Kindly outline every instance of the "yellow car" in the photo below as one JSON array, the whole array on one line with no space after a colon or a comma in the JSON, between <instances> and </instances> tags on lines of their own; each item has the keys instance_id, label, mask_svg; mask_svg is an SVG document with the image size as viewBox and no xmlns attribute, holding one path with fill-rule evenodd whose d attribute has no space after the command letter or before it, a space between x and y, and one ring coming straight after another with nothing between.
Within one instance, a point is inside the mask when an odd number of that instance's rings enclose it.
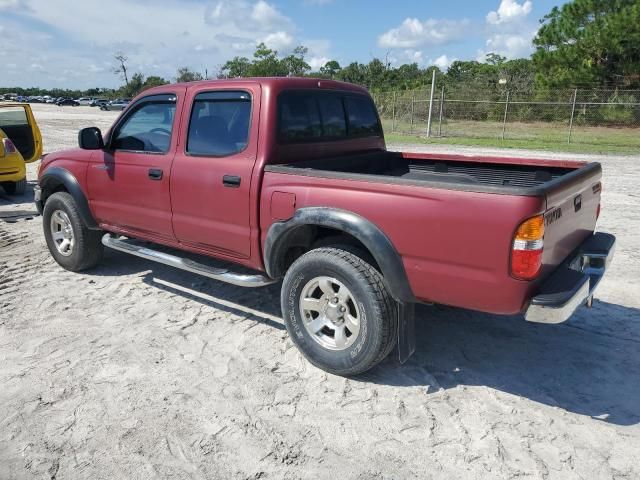
<instances>
[{"instance_id":1,"label":"yellow car","mask_svg":"<svg viewBox=\"0 0 640 480\"><path fill-rule=\"evenodd\" d=\"M0 104L0 184L8 194L23 194L26 187L26 164L38 160L42 154L42 137L29 104Z\"/></svg>"}]
</instances>

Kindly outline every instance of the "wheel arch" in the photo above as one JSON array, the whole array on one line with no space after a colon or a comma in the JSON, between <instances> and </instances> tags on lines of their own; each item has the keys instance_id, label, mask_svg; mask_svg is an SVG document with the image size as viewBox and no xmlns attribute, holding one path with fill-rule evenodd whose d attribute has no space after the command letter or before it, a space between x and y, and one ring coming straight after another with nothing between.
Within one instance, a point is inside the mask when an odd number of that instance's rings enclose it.
<instances>
[{"instance_id":1,"label":"wheel arch","mask_svg":"<svg viewBox=\"0 0 640 480\"><path fill-rule=\"evenodd\" d=\"M416 302L411 289L401 257L390 240L379 227L360 215L342 209L322 207L306 207L297 210L293 217L289 220L272 224L267 233L264 248L265 269L271 278L281 278L288 268L288 259L293 247L308 251L316 238L318 228L328 229L342 233L357 240L373 258L382 274L385 283L394 300L404 303Z\"/></svg>"},{"instance_id":2,"label":"wheel arch","mask_svg":"<svg viewBox=\"0 0 640 480\"><path fill-rule=\"evenodd\" d=\"M57 192L64 191L70 194L75 201L80 217L88 229L99 230L98 224L91 213L87 199L76 177L69 171L61 167L49 167L42 175L39 179L38 183L41 189L41 207L43 207L48 197Z\"/></svg>"}]
</instances>

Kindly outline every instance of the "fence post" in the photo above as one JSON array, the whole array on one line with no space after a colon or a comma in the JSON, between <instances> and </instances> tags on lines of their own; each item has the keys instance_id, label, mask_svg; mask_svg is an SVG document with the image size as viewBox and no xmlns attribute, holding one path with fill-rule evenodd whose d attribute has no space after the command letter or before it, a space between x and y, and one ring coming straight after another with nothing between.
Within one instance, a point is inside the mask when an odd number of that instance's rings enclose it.
<instances>
[{"instance_id":1,"label":"fence post","mask_svg":"<svg viewBox=\"0 0 640 480\"><path fill-rule=\"evenodd\" d=\"M442 137L442 121L443 117L444 97L445 93L444 89L444 85L441 90L440 105L439 118L438 137Z\"/></svg>"},{"instance_id":2,"label":"fence post","mask_svg":"<svg viewBox=\"0 0 640 480\"><path fill-rule=\"evenodd\" d=\"M570 144L571 140L572 130L574 119L576 103L578 89L575 89L574 92L572 106L570 121L569 126L568 139L567 143Z\"/></svg>"},{"instance_id":3,"label":"fence post","mask_svg":"<svg viewBox=\"0 0 640 480\"><path fill-rule=\"evenodd\" d=\"M392 130L391 128L392 133L395 132L395 128L396 110L396 91L394 91L393 94L392 114Z\"/></svg>"},{"instance_id":4,"label":"fence post","mask_svg":"<svg viewBox=\"0 0 640 480\"><path fill-rule=\"evenodd\" d=\"M505 140L506 123L507 119L509 102L510 95L510 91L508 90L507 89L506 96L505 108L503 122L502 136L502 140Z\"/></svg>"},{"instance_id":5,"label":"fence post","mask_svg":"<svg viewBox=\"0 0 640 480\"><path fill-rule=\"evenodd\" d=\"M432 78L430 98L429 107L427 127L427 138L431 138L431 130L432 114L434 97L435 89L436 69L434 67Z\"/></svg>"},{"instance_id":6,"label":"fence post","mask_svg":"<svg viewBox=\"0 0 640 480\"><path fill-rule=\"evenodd\" d=\"M413 132L414 118L414 110L415 96L415 92L412 92L411 103L411 109L410 128L410 134L414 133Z\"/></svg>"}]
</instances>

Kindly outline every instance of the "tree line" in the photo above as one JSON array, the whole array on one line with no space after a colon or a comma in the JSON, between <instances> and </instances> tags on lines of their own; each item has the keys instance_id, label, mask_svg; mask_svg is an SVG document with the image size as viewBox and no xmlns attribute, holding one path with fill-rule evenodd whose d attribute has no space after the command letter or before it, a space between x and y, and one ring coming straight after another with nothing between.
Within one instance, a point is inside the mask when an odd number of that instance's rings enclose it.
<instances>
[{"instance_id":1,"label":"tree line","mask_svg":"<svg viewBox=\"0 0 640 480\"><path fill-rule=\"evenodd\" d=\"M512 92L530 93L542 89L564 89L582 87L605 87L640 88L640 0L574 0L559 7L555 7L540 20L540 28L533 42L535 50L531 57L511 60L494 53L489 53L483 61L454 61L445 72L436 66L421 67L416 63L394 66L386 59L375 58L367 63L354 62L341 66L337 60L331 60L314 72L307 61L308 49L304 46L298 46L290 53L283 56L263 43L257 45L252 57L236 56L218 68L214 78L231 78L277 76L310 76L344 81L364 85L372 91L411 90L429 86L434 70L439 84L449 91L499 93L507 88ZM113 71L125 82L120 88L111 90L100 89L76 90L3 89L27 95L132 97L145 89L171 82L159 76L146 76L139 72L130 76L125 53L119 52L114 57L116 64ZM185 82L201 80L208 76L184 66L178 69L172 81Z\"/></svg>"}]
</instances>

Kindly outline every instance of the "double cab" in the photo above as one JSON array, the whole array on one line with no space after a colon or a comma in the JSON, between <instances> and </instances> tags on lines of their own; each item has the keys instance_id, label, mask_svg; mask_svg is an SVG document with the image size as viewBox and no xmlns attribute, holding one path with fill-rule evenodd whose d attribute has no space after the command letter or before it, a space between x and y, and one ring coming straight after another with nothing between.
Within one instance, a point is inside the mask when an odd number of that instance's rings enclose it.
<instances>
[{"instance_id":1,"label":"double cab","mask_svg":"<svg viewBox=\"0 0 640 480\"><path fill-rule=\"evenodd\" d=\"M355 375L372 368L396 348L402 362L414 351L414 304L436 303L505 315L521 314L529 321L553 323L565 321L581 305L588 304L613 255L615 237L594 231L600 210L601 166L597 163L387 151L377 108L365 89L351 84L312 78L257 78L207 81L168 85L147 90L134 99L105 134L93 126L79 131L79 148L45 155L39 170L36 203L43 216L44 235L51 254L62 267L75 272L98 265L104 246L243 287L258 287L281 281L281 312L292 341L310 362L334 374ZM220 268L218 259L238 268Z\"/></svg>"}]
</instances>

